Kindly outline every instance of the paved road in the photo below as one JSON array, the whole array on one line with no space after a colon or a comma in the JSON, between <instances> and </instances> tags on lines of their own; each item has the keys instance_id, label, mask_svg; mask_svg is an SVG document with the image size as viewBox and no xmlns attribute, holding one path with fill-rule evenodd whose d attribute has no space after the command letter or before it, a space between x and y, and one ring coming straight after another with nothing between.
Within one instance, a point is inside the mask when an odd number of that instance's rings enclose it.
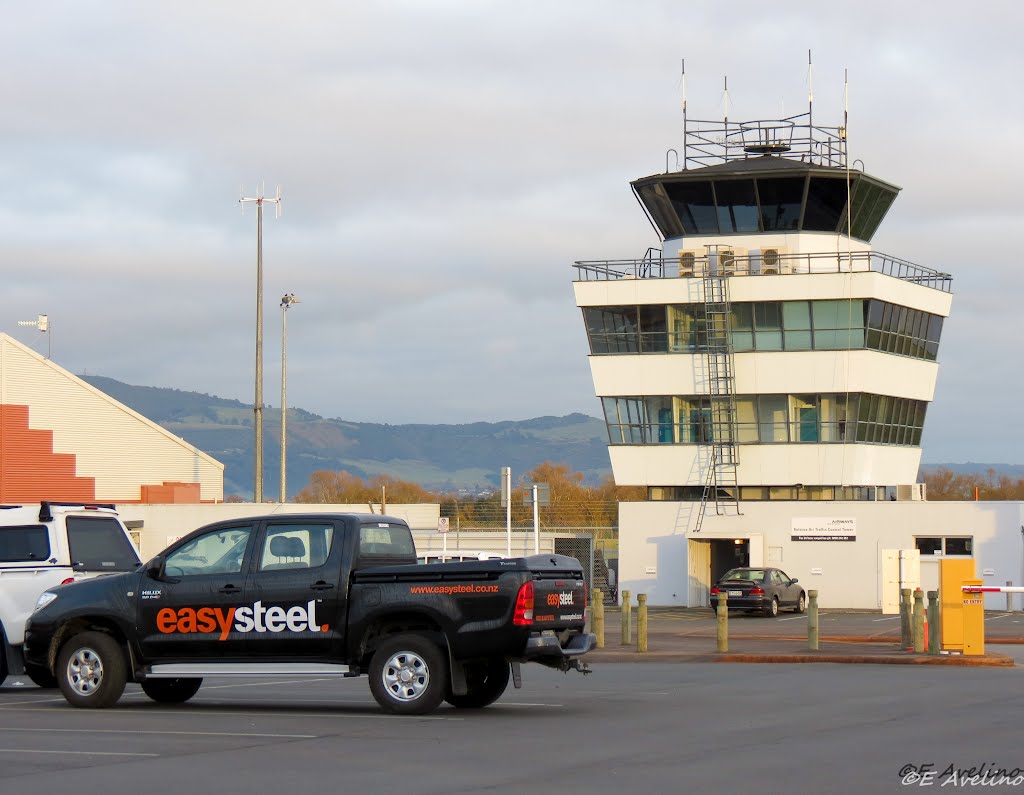
<instances>
[{"instance_id":1,"label":"paved road","mask_svg":"<svg viewBox=\"0 0 1024 795\"><path fill-rule=\"evenodd\" d=\"M600 665L589 678L526 667L524 689L508 693L494 708L475 713L445 709L423 719L384 716L369 697L365 681L209 681L192 703L172 708L151 704L133 685L117 708L104 711L76 711L51 691L0 689L0 790L19 794L63 791L192 795L238 792L456 793L557 791L566 793L741 792L757 779L766 793L881 793L914 791L900 785L900 770L907 765L1024 767L1019 727L1024 701L1024 668L996 669L837 665L620 664Z\"/></svg>"}]
</instances>

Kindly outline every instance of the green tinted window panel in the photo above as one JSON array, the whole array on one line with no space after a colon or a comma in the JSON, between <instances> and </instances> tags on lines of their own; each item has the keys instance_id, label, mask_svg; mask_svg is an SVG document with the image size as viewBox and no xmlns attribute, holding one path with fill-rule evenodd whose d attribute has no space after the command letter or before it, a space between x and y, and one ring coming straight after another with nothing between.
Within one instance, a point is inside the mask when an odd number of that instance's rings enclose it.
<instances>
[{"instance_id":1,"label":"green tinted window panel","mask_svg":"<svg viewBox=\"0 0 1024 795\"><path fill-rule=\"evenodd\" d=\"M787 329L784 333L784 342L785 350L789 351L802 350L811 350L813 346L812 343L812 332L808 330L806 331L791 331Z\"/></svg>"},{"instance_id":2,"label":"green tinted window panel","mask_svg":"<svg viewBox=\"0 0 1024 795\"><path fill-rule=\"evenodd\" d=\"M790 301L782 303L783 319L783 326L787 331L796 330L805 330L811 328L810 309L810 303L805 301Z\"/></svg>"}]
</instances>

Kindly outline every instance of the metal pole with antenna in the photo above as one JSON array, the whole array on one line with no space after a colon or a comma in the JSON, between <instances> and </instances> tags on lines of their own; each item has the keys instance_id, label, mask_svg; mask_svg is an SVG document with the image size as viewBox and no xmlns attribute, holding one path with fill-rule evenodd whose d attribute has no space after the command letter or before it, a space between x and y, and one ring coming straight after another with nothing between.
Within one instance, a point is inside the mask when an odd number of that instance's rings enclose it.
<instances>
[{"instance_id":1,"label":"metal pole with antenna","mask_svg":"<svg viewBox=\"0 0 1024 795\"><path fill-rule=\"evenodd\" d=\"M262 211L264 202L275 204L275 217L280 217L281 207L281 192L279 186L273 199L264 198L262 186L255 197L243 197L238 200L240 204L255 202L257 207L257 266L256 363L254 413L255 436L254 489L254 502L261 503L263 499L263 424L262 420L263 396L263 327L262 268Z\"/></svg>"},{"instance_id":2,"label":"metal pole with antenna","mask_svg":"<svg viewBox=\"0 0 1024 795\"><path fill-rule=\"evenodd\" d=\"M23 326L31 326L37 328L39 332L47 334L47 345L48 349L47 356L48 361L51 357L51 338L48 315L44 314L39 314L36 320L32 321L18 321L16 325Z\"/></svg>"},{"instance_id":3,"label":"metal pole with antenna","mask_svg":"<svg viewBox=\"0 0 1024 795\"><path fill-rule=\"evenodd\" d=\"M282 314L282 370L281 393L281 460L280 483L280 503L286 503L286 483L287 433L286 429L287 419L287 401L286 397L287 365L286 361L287 351L287 312L290 306L301 301L292 292L283 296L281 300Z\"/></svg>"},{"instance_id":4,"label":"metal pole with antenna","mask_svg":"<svg viewBox=\"0 0 1024 795\"><path fill-rule=\"evenodd\" d=\"M683 143L683 170L687 170L687 94L685 64L685 58L681 60L682 77L682 102L683 132L684 136Z\"/></svg>"}]
</instances>

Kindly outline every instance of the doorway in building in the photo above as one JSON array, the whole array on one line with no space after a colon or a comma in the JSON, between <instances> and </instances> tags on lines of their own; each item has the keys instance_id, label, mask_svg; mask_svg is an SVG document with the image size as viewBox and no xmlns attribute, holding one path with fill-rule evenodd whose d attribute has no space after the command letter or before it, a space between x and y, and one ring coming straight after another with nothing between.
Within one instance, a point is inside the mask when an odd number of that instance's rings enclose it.
<instances>
[{"instance_id":1,"label":"doorway in building","mask_svg":"<svg viewBox=\"0 0 1024 795\"><path fill-rule=\"evenodd\" d=\"M715 583L731 568L750 565L750 539L728 539L689 540L689 607L710 606L710 587Z\"/></svg>"}]
</instances>

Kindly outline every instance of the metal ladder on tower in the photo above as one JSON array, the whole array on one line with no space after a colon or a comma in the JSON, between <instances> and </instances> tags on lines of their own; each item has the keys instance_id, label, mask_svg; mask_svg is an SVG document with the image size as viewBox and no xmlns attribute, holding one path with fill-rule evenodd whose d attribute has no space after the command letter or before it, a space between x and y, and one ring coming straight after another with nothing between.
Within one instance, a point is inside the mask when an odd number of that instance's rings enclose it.
<instances>
[{"instance_id":1,"label":"metal ladder on tower","mask_svg":"<svg viewBox=\"0 0 1024 795\"><path fill-rule=\"evenodd\" d=\"M709 252L708 265L704 270L703 279L705 320L704 333L710 413L705 439L699 440L711 447L710 458L695 529L699 533L709 501L714 501L717 515L740 515L737 471L739 452L737 441L734 362L730 326L729 283L731 252L714 245Z\"/></svg>"}]
</instances>

